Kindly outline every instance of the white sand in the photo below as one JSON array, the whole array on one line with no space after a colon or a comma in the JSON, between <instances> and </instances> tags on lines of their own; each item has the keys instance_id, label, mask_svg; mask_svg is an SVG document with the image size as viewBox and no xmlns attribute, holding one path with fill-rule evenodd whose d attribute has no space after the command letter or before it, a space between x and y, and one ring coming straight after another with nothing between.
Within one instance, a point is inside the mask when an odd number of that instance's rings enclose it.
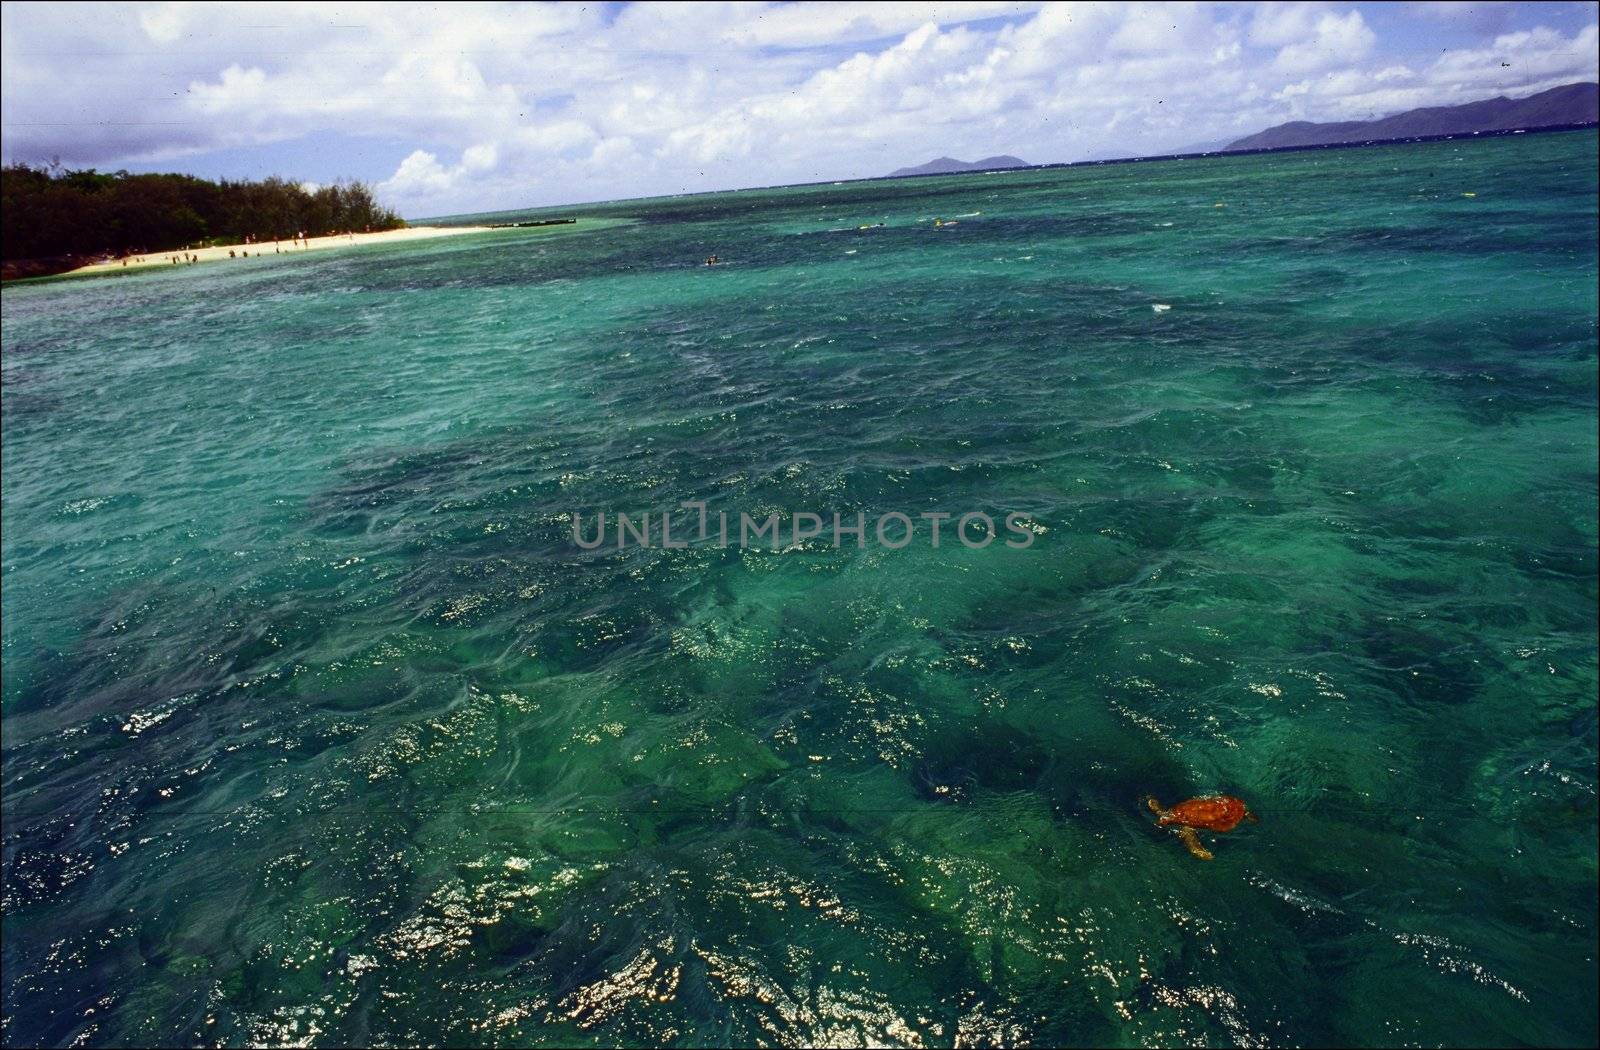
<instances>
[{"instance_id":1,"label":"white sand","mask_svg":"<svg viewBox=\"0 0 1600 1050\"><path fill-rule=\"evenodd\" d=\"M344 234L309 238L295 242L286 240L152 253L83 266L67 272L74 274L88 274L130 270L138 267L173 266L172 258L180 259L178 265L188 265L187 258L194 258L204 262L220 260L245 264L259 257L280 257L313 250L426 239L482 232L490 228L481 226L439 227L418 226L370 233ZM230 260L229 251L235 254Z\"/></svg>"}]
</instances>

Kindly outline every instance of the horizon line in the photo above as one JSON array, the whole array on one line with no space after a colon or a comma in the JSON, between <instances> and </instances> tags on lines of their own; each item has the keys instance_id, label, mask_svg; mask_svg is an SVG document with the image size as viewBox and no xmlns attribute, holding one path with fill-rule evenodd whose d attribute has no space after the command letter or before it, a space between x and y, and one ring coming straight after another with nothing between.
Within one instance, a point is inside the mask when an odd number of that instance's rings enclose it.
<instances>
[{"instance_id":1,"label":"horizon line","mask_svg":"<svg viewBox=\"0 0 1600 1050\"><path fill-rule=\"evenodd\" d=\"M1053 162L1007 167L973 169L954 172L936 172L857 177L700 190L559 204L531 206L402 218L408 224L438 224L445 221L496 215L523 214L546 211L737 193L871 182L956 177L973 175L1196 159L1218 158L1335 149L1351 149L1530 134L1559 133L1599 129L1600 122L1589 121L1551 125L1340 142L1232 149Z\"/></svg>"}]
</instances>

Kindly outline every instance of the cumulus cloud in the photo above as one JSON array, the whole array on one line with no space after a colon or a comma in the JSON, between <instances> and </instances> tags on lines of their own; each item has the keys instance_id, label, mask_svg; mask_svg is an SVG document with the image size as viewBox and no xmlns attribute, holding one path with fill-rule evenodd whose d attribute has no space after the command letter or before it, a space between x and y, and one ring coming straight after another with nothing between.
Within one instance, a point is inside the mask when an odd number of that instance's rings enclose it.
<instances>
[{"instance_id":1,"label":"cumulus cloud","mask_svg":"<svg viewBox=\"0 0 1600 1050\"><path fill-rule=\"evenodd\" d=\"M1289 109L1296 114L1313 114L1319 119L1363 119L1422 106L1457 104L1498 95L1523 96L1578 80L1595 80L1600 74L1600 28L1592 23L1569 38L1545 28L1502 35L1480 48L1447 51L1417 71L1403 65L1368 72L1352 70L1297 82L1284 88Z\"/></svg>"},{"instance_id":2,"label":"cumulus cloud","mask_svg":"<svg viewBox=\"0 0 1600 1050\"><path fill-rule=\"evenodd\" d=\"M1276 70L1289 73L1303 73L1334 67L1347 67L1368 55L1376 42L1376 36L1367 26L1360 11L1349 11L1342 15L1323 13L1317 17L1307 39L1285 45L1277 54L1273 64Z\"/></svg>"},{"instance_id":3,"label":"cumulus cloud","mask_svg":"<svg viewBox=\"0 0 1600 1050\"><path fill-rule=\"evenodd\" d=\"M186 158L225 148L256 147L318 134L402 144L394 167L347 172L377 182L381 196L410 215L869 175L942 153L970 157L1005 152L1040 161L1153 152L1244 134L1287 119L1342 119L1504 93L1523 94L1597 74L1593 7L1540 23L1541 10L1475 3L1458 12L1471 46L1433 47L1442 20L1433 11L1395 9L1380 32L1359 7L1345 3L1056 3L801 3L601 4L350 5L279 4L6 5L3 14L5 157L99 165Z\"/></svg>"}]
</instances>

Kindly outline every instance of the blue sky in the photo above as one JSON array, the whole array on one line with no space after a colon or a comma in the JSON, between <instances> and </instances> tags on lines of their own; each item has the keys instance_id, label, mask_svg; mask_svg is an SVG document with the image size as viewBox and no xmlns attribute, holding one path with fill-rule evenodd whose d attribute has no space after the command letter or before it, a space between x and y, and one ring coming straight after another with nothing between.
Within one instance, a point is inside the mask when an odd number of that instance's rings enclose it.
<instances>
[{"instance_id":1,"label":"blue sky","mask_svg":"<svg viewBox=\"0 0 1600 1050\"><path fill-rule=\"evenodd\" d=\"M1596 3L1273 4L927 3L858 4L3 4L4 159L245 178L274 174L317 183L347 176L371 181L385 200L410 217L779 183L873 176L941 154L967 158L1009 152L1034 163L1146 154L1229 140L1282 121L1351 119L1597 79Z\"/></svg>"}]
</instances>

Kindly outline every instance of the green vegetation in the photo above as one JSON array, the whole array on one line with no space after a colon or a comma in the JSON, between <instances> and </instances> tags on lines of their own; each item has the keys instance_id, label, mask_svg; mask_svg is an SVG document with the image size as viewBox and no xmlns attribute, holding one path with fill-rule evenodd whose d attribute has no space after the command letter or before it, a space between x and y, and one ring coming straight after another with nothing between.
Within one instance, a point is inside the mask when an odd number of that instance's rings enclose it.
<instances>
[{"instance_id":1,"label":"green vegetation","mask_svg":"<svg viewBox=\"0 0 1600 1050\"><path fill-rule=\"evenodd\" d=\"M139 252L157 252L203 244L288 239L302 232L315 236L347 231L382 230L404 226L402 218L377 203L369 186L351 180L311 190L275 176L261 181L211 181L181 174L132 174L8 165L0 176L0 204L3 208L3 258L7 261Z\"/></svg>"}]
</instances>

